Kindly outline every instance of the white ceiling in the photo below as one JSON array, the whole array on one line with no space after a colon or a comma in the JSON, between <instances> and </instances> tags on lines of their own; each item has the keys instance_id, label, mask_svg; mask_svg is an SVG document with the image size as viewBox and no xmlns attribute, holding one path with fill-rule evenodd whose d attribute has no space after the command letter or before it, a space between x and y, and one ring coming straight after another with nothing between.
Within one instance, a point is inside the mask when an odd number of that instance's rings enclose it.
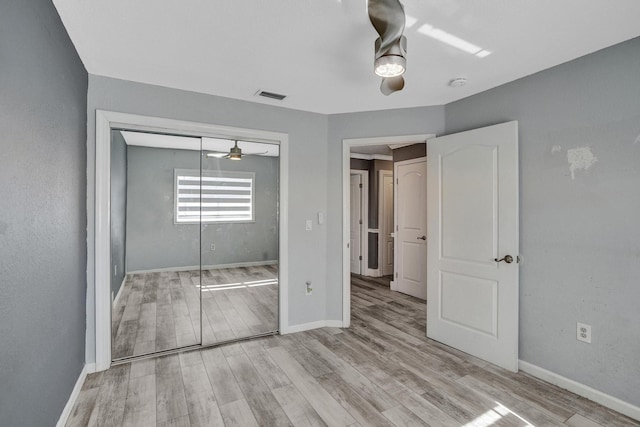
<instances>
[{"instance_id":1,"label":"white ceiling","mask_svg":"<svg viewBox=\"0 0 640 427\"><path fill-rule=\"evenodd\" d=\"M211 138L206 137L200 138L139 132L129 131L120 131L127 145L131 145L145 147L190 150L200 151L201 150L217 153L229 153L229 151L237 141L227 139ZM279 157L279 146L275 144L262 143L245 141L239 140L237 143L243 155L257 155L273 157Z\"/></svg>"},{"instance_id":2,"label":"white ceiling","mask_svg":"<svg viewBox=\"0 0 640 427\"><path fill-rule=\"evenodd\" d=\"M244 0L240 1L202 0L169 1L165 0L53 0L88 73L326 114L444 104L522 77L640 35L640 0L403 0L410 27L405 30L408 41L406 84L404 91L386 97L379 92L380 79L373 73L374 41L377 35L368 20L365 0ZM425 25L444 31L490 52L489 56L481 58L450 46L424 34ZM259 89L289 95L281 102L253 96ZM448 81L458 77L468 78L468 84L461 88L448 87Z\"/></svg>"}]
</instances>

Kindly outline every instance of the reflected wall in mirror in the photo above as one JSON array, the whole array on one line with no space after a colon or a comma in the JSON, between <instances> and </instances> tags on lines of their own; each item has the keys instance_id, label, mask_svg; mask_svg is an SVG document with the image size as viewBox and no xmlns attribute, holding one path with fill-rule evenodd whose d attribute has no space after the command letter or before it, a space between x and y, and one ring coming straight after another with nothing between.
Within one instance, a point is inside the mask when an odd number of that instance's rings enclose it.
<instances>
[{"instance_id":1,"label":"reflected wall in mirror","mask_svg":"<svg viewBox=\"0 0 640 427\"><path fill-rule=\"evenodd\" d=\"M177 223L174 218L175 169L200 169L200 138L191 138L113 130L111 152L111 237L112 283L112 360L120 359L201 344L200 297L200 232L198 224L188 225Z\"/></svg>"},{"instance_id":2,"label":"reflected wall in mirror","mask_svg":"<svg viewBox=\"0 0 640 427\"><path fill-rule=\"evenodd\" d=\"M196 345L208 345L278 332L278 280L279 234L278 226L279 168L279 146L275 144L219 139L187 137L120 130L111 130L111 235L112 359L118 360Z\"/></svg>"},{"instance_id":3,"label":"reflected wall in mirror","mask_svg":"<svg viewBox=\"0 0 640 427\"><path fill-rule=\"evenodd\" d=\"M278 264L279 248L278 235L279 145L203 138L202 187L201 251L202 257L202 340L204 345L239 339L278 331ZM231 159L229 153L239 154L241 159Z\"/></svg>"}]
</instances>

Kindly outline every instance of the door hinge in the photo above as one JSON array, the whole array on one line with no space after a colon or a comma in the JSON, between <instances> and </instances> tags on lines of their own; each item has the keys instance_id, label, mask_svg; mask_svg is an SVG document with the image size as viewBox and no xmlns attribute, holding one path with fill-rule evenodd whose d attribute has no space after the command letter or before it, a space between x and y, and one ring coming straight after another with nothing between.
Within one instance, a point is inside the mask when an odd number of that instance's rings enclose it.
<instances>
[{"instance_id":1,"label":"door hinge","mask_svg":"<svg viewBox=\"0 0 640 427\"><path fill-rule=\"evenodd\" d=\"M395 274L395 278L398 278L398 274L397 271Z\"/></svg>"},{"instance_id":2,"label":"door hinge","mask_svg":"<svg viewBox=\"0 0 640 427\"><path fill-rule=\"evenodd\" d=\"M399 181L397 177L396 180L396 184L399 184Z\"/></svg>"},{"instance_id":3,"label":"door hinge","mask_svg":"<svg viewBox=\"0 0 640 427\"><path fill-rule=\"evenodd\" d=\"M363 184L361 182L359 185L359 188L363 188Z\"/></svg>"},{"instance_id":4,"label":"door hinge","mask_svg":"<svg viewBox=\"0 0 640 427\"><path fill-rule=\"evenodd\" d=\"M361 218L359 221L359 224L362 224L363 223Z\"/></svg>"},{"instance_id":5,"label":"door hinge","mask_svg":"<svg viewBox=\"0 0 640 427\"><path fill-rule=\"evenodd\" d=\"M360 260L362 260L362 256L360 254L359 259Z\"/></svg>"},{"instance_id":6,"label":"door hinge","mask_svg":"<svg viewBox=\"0 0 640 427\"><path fill-rule=\"evenodd\" d=\"M398 231L398 225L396 225L396 231Z\"/></svg>"}]
</instances>

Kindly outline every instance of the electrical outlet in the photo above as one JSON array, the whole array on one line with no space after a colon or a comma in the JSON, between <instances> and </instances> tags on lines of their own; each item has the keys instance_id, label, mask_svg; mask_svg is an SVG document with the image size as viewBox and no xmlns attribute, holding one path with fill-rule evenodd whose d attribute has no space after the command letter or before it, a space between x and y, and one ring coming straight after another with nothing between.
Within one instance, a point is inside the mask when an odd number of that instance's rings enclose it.
<instances>
[{"instance_id":1,"label":"electrical outlet","mask_svg":"<svg viewBox=\"0 0 640 427\"><path fill-rule=\"evenodd\" d=\"M114 267L114 276L117 276L117 264L115 264Z\"/></svg>"},{"instance_id":2,"label":"electrical outlet","mask_svg":"<svg viewBox=\"0 0 640 427\"><path fill-rule=\"evenodd\" d=\"M210 251L215 251L215 243L211 243L213 244L210 244Z\"/></svg>"},{"instance_id":3,"label":"electrical outlet","mask_svg":"<svg viewBox=\"0 0 640 427\"><path fill-rule=\"evenodd\" d=\"M306 295L311 295L313 291L312 287L311 286L312 282L310 281L306 281Z\"/></svg>"},{"instance_id":4,"label":"electrical outlet","mask_svg":"<svg viewBox=\"0 0 640 427\"><path fill-rule=\"evenodd\" d=\"M580 341L585 342L590 344L591 342L591 325L589 325L578 322L577 325L577 340Z\"/></svg>"}]
</instances>

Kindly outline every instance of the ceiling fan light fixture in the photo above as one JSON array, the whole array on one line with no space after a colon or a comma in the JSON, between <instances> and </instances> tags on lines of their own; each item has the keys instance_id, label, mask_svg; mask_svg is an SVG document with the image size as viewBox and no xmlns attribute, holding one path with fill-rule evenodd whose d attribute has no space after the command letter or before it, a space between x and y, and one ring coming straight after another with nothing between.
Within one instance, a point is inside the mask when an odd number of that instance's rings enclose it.
<instances>
[{"instance_id":1,"label":"ceiling fan light fixture","mask_svg":"<svg viewBox=\"0 0 640 427\"><path fill-rule=\"evenodd\" d=\"M235 145L230 150L228 155L228 159L233 160L241 160L242 158L242 150L238 147L237 142L238 141L235 141Z\"/></svg>"},{"instance_id":2,"label":"ceiling fan light fixture","mask_svg":"<svg viewBox=\"0 0 640 427\"><path fill-rule=\"evenodd\" d=\"M406 67L406 60L404 57L396 55L385 55L375 59L374 65L374 70L375 74L383 78L396 77L401 75L405 73Z\"/></svg>"}]
</instances>

